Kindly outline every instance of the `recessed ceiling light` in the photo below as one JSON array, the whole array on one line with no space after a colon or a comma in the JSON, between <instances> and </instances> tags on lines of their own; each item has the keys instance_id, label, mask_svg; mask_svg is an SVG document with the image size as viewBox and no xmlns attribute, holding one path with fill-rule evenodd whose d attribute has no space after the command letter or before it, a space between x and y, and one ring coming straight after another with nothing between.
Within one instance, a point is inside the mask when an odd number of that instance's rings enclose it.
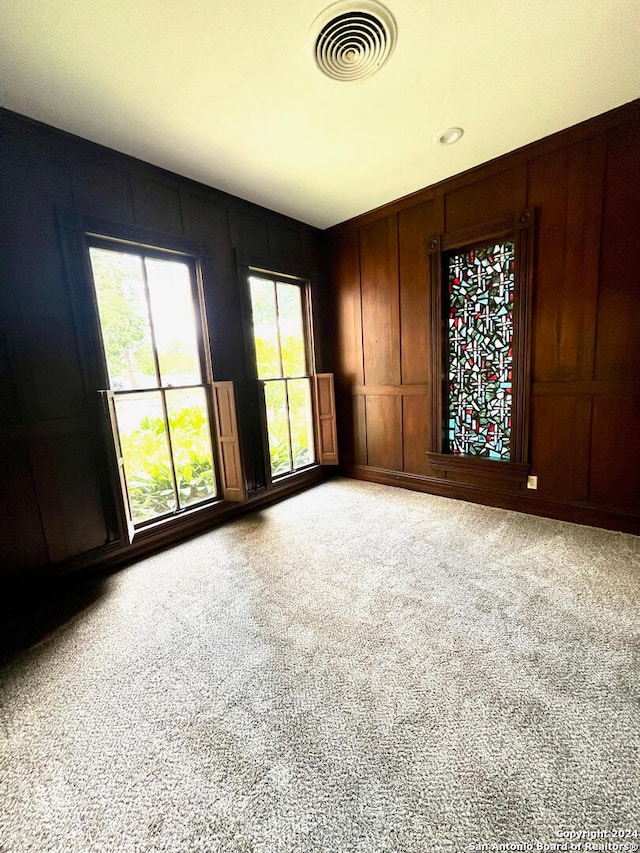
<instances>
[{"instance_id":1,"label":"recessed ceiling light","mask_svg":"<svg viewBox=\"0 0 640 853\"><path fill-rule=\"evenodd\" d=\"M464 134L464 129L459 127L450 127L436 135L434 142L444 145L450 145L455 143L461 139Z\"/></svg>"}]
</instances>

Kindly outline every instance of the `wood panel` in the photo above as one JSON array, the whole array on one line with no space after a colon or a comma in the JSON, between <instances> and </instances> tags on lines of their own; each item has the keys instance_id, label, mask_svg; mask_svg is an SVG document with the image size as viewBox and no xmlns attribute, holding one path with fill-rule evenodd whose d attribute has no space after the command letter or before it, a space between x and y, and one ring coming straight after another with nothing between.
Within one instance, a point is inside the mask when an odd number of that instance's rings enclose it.
<instances>
[{"instance_id":1,"label":"wood panel","mask_svg":"<svg viewBox=\"0 0 640 853\"><path fill-rule=\"evenodd\" d=\"M402 402L399 396L376 396L372 395L366 397L367 453L367 464L373 467L394 471L402 471Z\"/></svg>"},{"instance_id":2,"label":"wood panel","mask_svg":"<svg viewBox=\"0 0 640 853\"><path fill-rule=\"evenodd\" d=\"M533 393L540 395L586 395L590 396L597 395L623 395L640 396L640 380L632 381L592 381L566 382L557 382L535 383L533 387Z\"/></svg>"},{"instance_id":3,"label":"wood panel","mask_svg":"<svg viewBox=\"0 0 640 853\"><path fill-rule=\"evenodd\" d=\"M595 377L602 380L636 380L640 374L640 347L638 343L638 331L640 327L640 270L636 256L640 240L640 121L618 133L610 134L607 140L607 163L604 200L602 243L601 276L599 298Z\"/></svg>"},{"instance_id":4,"label":"wood panel","mask_svg":"<svg viewBox=\"0 0 640 853\"><path fill-rule=\"evenodd\" d=\"M13 198L13 218L10 231L4 235L10 248L9 278L3 284L14 293L11 322L6 341L10 348L25 417L30 421L70 417L84 414L86 403L68 287L61 255L54 208L50 201L55 195L60 176L49 175L44 198L21 195ZM66 192L62 199L70 200Z\"/></svg>"},{"instance_id":5,"label":"wood panel","mask_svg":"<svg viewBox=\"0 0 640 853\"><path fill-rule=\"evenodd\" d=\"M597 137L530 163L528 203L538 210L538 230L536 244L536 282L534 316L533 375L537 381L568 381L591 378L592 372L599 269L600 231L602 204L602 181L605 149L603 137Z\"/></svg>"},{"instance_id":6,"label":"wood panel","mask_svg":"<svg viewBox=\"0 0 640 853\"><path fill-rule=\"evenodd\" d=\"M566 307L562 312L565 328L569 325L573 329L571 357L576 366L577 379L591 379L593 375L597 306L599 281L600 241L602 222L603 183L605 163L605 136L598 136L573 146L569 150L566 234L563 285L563 291ZM570 313L576 318L573 324L568 324L566 318Z\"/></svg>"},{"instance_id":7,"label":"wood panel","mask_svg":"<svg viewBox=\"0 0 640 853\"><path fill-rule=\"evenodd\" d=\"M269 232L268 225L263 217L241 210L234 210L230 215L231 236L234 247L243 253L264 258L269 257Z\"/></svg>"},{"instance_id":8,"label":"wood panel","mask_svg":"<svg viewBox=\"0 0 640 853\"><path fill-rule=\"evenodd\" d=\"M445 224L447 232L456 231L469 227L512 218L526 206L525 171L521 166L520 168L506 170L446 193L445 200ZM430 233L438 233L442 229L437 229Z\"/></svg>"},{"instance_id":9,"label":"wood panel","mask_svg":"<svg viewBox=\"0 0 640 853\"><path fill-rule=\"evenodd\" d=\"M362 320L364 367L364 381L368 384L400 384L400 340L397 221L396 215L363 227L360 233L360 264L362 303Z\"/></svg>"},{"instance_id":10,"label":"wood panel","mask_svg":"<svg viewBox=\"0 0 640 853\"><path fill-rule=\"evenodd\" d=\"M38 569L47 563L48 556L38 508L38 500L31 474L30 463L25 442L16 441L0 441L0 468L2 475L0 482L0 583L23 573Z\"/></svg>"},{"instance_id":11,"label":"wood panel","mask_svg":"<svg viewBox=\"0 0 640 853\"><path fill-rule=\"evenodd\" d=\"M337 441L341 465L347 465L355 464L365 465L367 458L367 445L365 400L364 396L356 396L352 395L350 388L342 385L335 385L336 409Z\"/></svg>"},{"instance_id":12,"label":"wood panel","mask_svg":"<svg viewBox=\"0 0 640 853\"><path fill-rule=\"evenodd\" d=\"M184 232L179 192L177 188L156 180L140 178L136 175L133 180L133 202L136 224L143 227L175 234L180 234Z\"/></svg>"},{"instance_id":13,"label":"wood panel","mask_svg":"<svg viewBox=\"0 0 640 853\"><path fill-rule=\"evenodd\" d=\"M404 384L428 382L429 376L429 353L430 267L427 256L426 244L430 235L443 231L443 198L439 196L433 200L401 212L398 217L399 245L399 274L402 285L400 292L401 342L401 377Z\"/></svg>"},{"instance_id":14,"label":"wood panel","mask_svg":"<svg viewBox=\"0 0 640 853\"><path fill-rule=\"evenodd\" d=\"M93 474L98 468L92 437L80 433L62 435L30 440L29 453L34 479L38 486L39 502L49 555L52 562L58 562L106 544L108 539L108 534L104 508L97 480Z\"/></svg>"},{"instance_id":15,"label":"wood panel","mask_svg":"<svg viewBox=\"0 0 640 853\"><path fill-rule=\"evenodd\" d=\"M328 245L331 259L331 280L336 286L332 291L332 300L334 304L335 330L335 371L339 383L345 386L364 383L364 368L362 344L362 315L360 279L359 241L358 232L350 231L339 235Z\"/></svg>"},{"instance_id":16,"label":"wood panel","mask_svg":"<svg viewBox=\"0 0 640 853\"><path fill-rule=\"evenodd\" d=\"M532 401L531 464L530 474L538 476L538 492L540 496L560 500L586 501L588 496L589 450L591 419L591 398L587 396L573 396L569 395L534 396Z\"/></svg>"},{"instance_id":17,"label":"wood panel","mask_svg":"<svg viewBox=\"0 0 640 853\"><path fill-rule=\"evenodd\" d=\"M593 425L591 455L591 475L589 499L597 504L612 507L618 507L640 511L640 478L639 474L640 446L640 397L622 396L594 397L593 408Z\"/></svg>"},{"instance_id":18,"label":"wood panel","mask_svg":"<svg viewBox=\"0 0 640 853\"><path fill-rule=\"evenodd\" d=\"M101 218L115 218L122 223L133 224L134 220L132 193L129 176L126 170L116 168L103 162L89 160L78 163L70 170L75 204L84 214Z\"/></svg>"},{"instance_id":19,"label":"wood panel","mask_svg":"<svg viewBox=\"0 0 640 853\"><path fill-rule=\"evenodd\" d=\"M366 465L368 456L367 445L367 420L366 401L365 397L356 396L352 398L351 407L353 422L353 454L354 464ZM347 458L342 453L342 446L340 436L338 439L338 445L341 449L342 458L347 462Z\"/></svg>"},{"instance_id":20,"label":"wood panel","mask_svg":"<svg viewBox=\"0 0 640 853\"><path fill-rule=\"evenodd\" d=\"M406 396L402 397L403 415L403 470L407 473L429 475L433 474L427 461L427 452L432 449L430 400L428 396Z\"/></svg>"},{"instance_id":21,"label":"wood panel","mask_svg":"<svg viewBox=\"0 0 640 853\"><path fill-rule=\"evenodd\" d=\"M207 263L211 284L204 289L204 294L214 376L224 380L239 380L243 377L244 359L243 336L239 291L235 275L235 267L230 239L228 217L226 209L203 198L185 192L182 204L184 212L185 223L188 233L204 243L210 257Z\"/></svg>"},{"instance_id":22,"label":"wood panel","mask_svg":"<svg viewBox=\"0 0 640 853\"><path fill-rule=\"evenodd\" d=\"M402 385L358 385L352 386L351 393L364 395L399 396L424 396L429 393L429 388L427 384L406 384Z\"/></svg>"},{"instance_id":23,"label":"wood panel","mask_svg":"<svg viewBox=\"0 0 640 853\"><path fill-rule=\"evenodd\" d=\"M567 334L562 323L564 258L565 254L565 232L567 213L567 188L568 152L562 149L529 163L528 180L528 205L535 208L537 213L535 251L535 284L533 302L532 380L536 381L576 379L577 375L573 339L566 345L563 336Z\"/></svg>"},{"instance_id":24,"label":"wood panel","mask_svg":"<svg viewBox=\"0 0 640 853\"><path fill-rule=\"evenodd\" d=\"M301 233L299 229L273 220L268 221L268 240L270 253L273 258L286 263L299 263L300 259L304 257L305 249Z\"/></svg>"}]
</instances>

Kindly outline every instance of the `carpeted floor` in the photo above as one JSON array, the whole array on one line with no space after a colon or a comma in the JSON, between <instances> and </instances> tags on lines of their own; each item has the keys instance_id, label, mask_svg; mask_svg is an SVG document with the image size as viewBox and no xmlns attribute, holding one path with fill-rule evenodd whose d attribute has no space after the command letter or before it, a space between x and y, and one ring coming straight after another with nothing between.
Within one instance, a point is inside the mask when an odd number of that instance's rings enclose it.
<instances>
[{"instance_id":1,"label":"carpeted floor","mask_svg":"<svg viewBox=\"0 0 640 853\"><path fill-rule=\"evenodd\" d=\"M5 853L172 851L243 853L418 853L491 849L491 845L560 844L563 833L589 831L612 843L615 830L640 830L640 539L355 481L335 480L111 575L85 609L35 646L14 656L1 673L0 849Z\"/></svg>"}]
</instances>

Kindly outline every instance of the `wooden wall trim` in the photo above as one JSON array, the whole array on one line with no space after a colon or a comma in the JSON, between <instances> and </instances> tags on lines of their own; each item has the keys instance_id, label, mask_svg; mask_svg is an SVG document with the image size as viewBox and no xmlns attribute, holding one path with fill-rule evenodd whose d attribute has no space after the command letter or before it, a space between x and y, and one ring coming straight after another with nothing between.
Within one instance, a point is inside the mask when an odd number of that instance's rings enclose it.
<instances>
[{"instance_id":1,"label":"wooden wall trim","mask_svg":"<svg viewBox=\"0 0 640 853\"><path fill-rule=\"evenodd\" d=\"M455 483L439 478L422 476L358 465L344 466L341 472L346 476L370 482L400 487L444 497L536 515L584 525L595 526L640 535L640 514L630 513L613 508L597 506L585 503L544 499L537 496L535 492L504 492L477 485Z\"/></svg>"},{"instance_id":2,"label":"wooden wall trim","mask_svg":"<svg viewBox=\"0 0 640 853\"><path fill-rule=\"evenodd\" d=\"M426 384L400 384L398 385L355 385L351 387L351 394L355 396L426 396L429 392L429 386Z\"/></svg>"},{"instance_id":3,"label":"wooden wall trim","mask_svg":"<svg viewBox=\"0 0 640 853\"><path fill-rule=\"evenodd\" d=\"M510 490L514 489L519 490L525 487L529 467L528 463L516 463L508 461L491 459L486 457L468 457L442 453L428 452L427 456L431 467L441 479L449 481L453 479L459 482L474 485L485 480L493 480L497 487Z\"/></svg>"},{"instance_id":4,"label":"wooden wall trim","mask_svg":"<svg viewBox=\"0 0 640 853\"><path fill-rule=\"evenodd\" d=\"M533 209L524 209L513 218L487 223L479 223L457 231L431 236L428 240L428 256L431 275L431 303L430 334L431 338L432 438L433 466L442 452L445 437L443 423L448 416L446 401L447 350L448 340L445 300L447 277L446 265L452 251L485 245L498 240L511 239L515 246L515 294L513 314L513 337L512 386L513 392L510 458L515 463L527 463L528 454L533 268L533 244L535 213ZM452 465L463 470L461 457L452 456Z\"/></svg>"}]
</instances>

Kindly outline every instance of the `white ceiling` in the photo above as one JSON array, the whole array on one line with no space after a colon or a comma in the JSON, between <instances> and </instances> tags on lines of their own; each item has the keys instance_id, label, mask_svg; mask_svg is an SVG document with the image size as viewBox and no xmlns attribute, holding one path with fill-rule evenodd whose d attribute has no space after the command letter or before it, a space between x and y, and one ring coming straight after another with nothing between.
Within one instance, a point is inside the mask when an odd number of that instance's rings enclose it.
<instances>
[{"instance_id":1,"label":"white ceiling","mask_svg":"<svg viewBox=\"0 0 640 853\"><path fill-rule=\"evenodd\" d=\"M398 44L388 63L374 77L353 83L335 82L321 75L312 61L310 25L330 0L0 0L0 105L323 228L383 204L640 96L640 2L629 0L384 0L397 22ZM462 141L448 148L434 144L434 135L452 124L464 127Z\"/></svg>"}]
</instances>

